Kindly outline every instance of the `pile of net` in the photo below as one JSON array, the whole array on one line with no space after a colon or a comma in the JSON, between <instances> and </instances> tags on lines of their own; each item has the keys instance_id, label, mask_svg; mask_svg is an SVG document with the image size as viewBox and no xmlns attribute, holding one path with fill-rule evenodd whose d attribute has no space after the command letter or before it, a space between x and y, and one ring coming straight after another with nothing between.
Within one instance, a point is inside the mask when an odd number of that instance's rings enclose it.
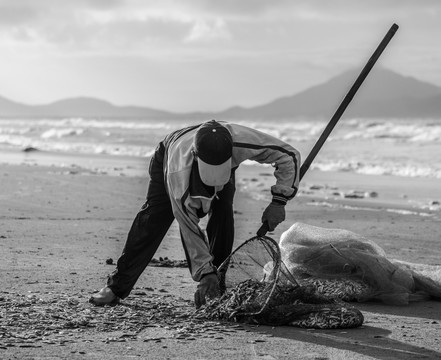
<instances>
[{"instance_id":1,"label":"pile of net","mask_svg":"<svg viewBox=\"0 0 441 360\"><path fill-rule=\"evenodd\" d=\"M223 295L210 301L196 312L197 317L212 320L224 320L247 323L269 325L288 325L306 328L326 329L349 328L361 326L364 320L362 313L354 307L344 303L334 295L321 294L317 285L312 282L303 284L299 284L282 261L280 249L277 243L271 238L264 236L250 239L239 246L219 268L219 273L226 290Z\"/></svg>"},{"instance_id":2,"label":"pile of net","mask_svg":"<svg viewBox=\"0 0 441 360\"><path fill-rule=\"evenodd\" d=\"M372 241L348 230L322 228L300 223L296 223L282 234L279 243L266 236L261 237L257 236L241 244L219 268L221 283L225 285L226 290L223 295L208 302L206 306L198 310L197 317L270 325L289 325L302 327L327 329L356 327L363 324L363 314L348 302L360 302L373 300L392 305L406 305L410 302L431 299L441 300L441 266L408 263L387 258L384 250Z\"/></svg>"},{"instance_id":3,"label":"pile of net","mask_svg":"<svg viewBox=\"0 0 441 360\"><path fill-rule=\"evenodd\" d=\"M364 301L375 300L392 305L406 305L410 302L430 299L441 299L441 267L407 263L387 258L385 251L372 241L360 235L347 230L322 228L300 223L296 223L282 234L279 243L282 261L290 272L300 284L315 284L321 294L333 296L345 301Z\"/></svg>"}]
</instances>

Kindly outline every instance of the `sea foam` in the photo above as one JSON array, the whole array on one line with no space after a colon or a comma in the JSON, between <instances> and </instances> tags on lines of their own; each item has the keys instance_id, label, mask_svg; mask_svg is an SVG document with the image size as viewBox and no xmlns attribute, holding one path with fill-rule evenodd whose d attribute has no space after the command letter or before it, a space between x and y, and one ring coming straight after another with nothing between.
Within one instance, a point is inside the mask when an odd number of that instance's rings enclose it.
<instances>
[{"instance_id":1,"label":"sea foam","mask_svg":"<svg viewBox=\"0 0 441 360\"><path fill-rule=\"evenodd\" d=\"M324 171L342 171L373 175L389 175L411 177L428 177L441 179L441 119L426 120L422 119L341 119L312 163L312 168ZM0 119L0 148L22 149L30 147L42 150L64 153L99 154L133 156L150 156L159 142L170 132L198 122L138 120L128 119L98 119L67 118L63 119ZM327 124L326 121L299 120L261 121L238 120L239 123L266 133L286 142L299 150L304 161Z\"/></svg>"}]
</instances>

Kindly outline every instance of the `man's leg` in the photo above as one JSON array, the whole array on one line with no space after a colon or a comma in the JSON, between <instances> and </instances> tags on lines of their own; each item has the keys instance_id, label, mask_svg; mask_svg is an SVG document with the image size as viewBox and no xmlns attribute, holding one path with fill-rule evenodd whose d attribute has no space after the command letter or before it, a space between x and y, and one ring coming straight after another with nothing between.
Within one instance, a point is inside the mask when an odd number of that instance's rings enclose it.
<instances>
[{"instance_id":1,"label":"man's leg","mask_svg":"<svg viewBox=\"0 0 441 360\"><path fill-rule=\"evenodd\" d=\"M118 260L116 270L109 276L107 285L115 295L121 298L127 297L134 286L139 277L145 269L157 250L174 219L170 204L151 205L147 202L139 212L134 220L121 256Z\"/></svg>"},{"instance_id":2,"label":"man's leg","mask_svg":"<svg viewBox=\"0 0 441 360\"><path fill-rule=\"evenodd\" d=\"M225 185L222 191L218 193L218 199L213 200L208 222L207 225L207 236L209 241L211 254L213 255L213 265L219 267L228 257L232 251L234 240L234 224L233 201L235 190L235 178L233 173L233 175L229 182ZM218 274L220 292L224 293L226 289L225 278L227 267L224 272Z\"/></svg>"},{"instance_id":3,"label":"man's leg","mask_svg":"<svg viewBox=\"0 0 441 360\"><path fill-rule=\"evenodd\" d=\"M234 228L233 205L233 200L235 191L234 174L229 182L225 185L222 191L218 193L218 199L213 200L206 230L211 252L213 256L213 265L219 267L226 258L231 254L234 240Z\"/></svg>"},{"instance_id":4,"label":"man's leg","mask_svg":"<svg viewBox=\"0 0 441 360\"><path fill-rule=\"evenodd\" d=\"M147 192L147 200L146 202L134 220L124 247L122 254L118 260L116 269L109 277L107 285L112 291L116 295L121 298L127 297L138 279L154 255L172 223L174 219L170 201L165 189L163 169L163 162L165 149L163 144L160 142L150 162L149 169L150 180Z\"/></svg>"},{"instance_id":5,"label":"man's leg","mask_svg":"<svg viewBox=\"0 0 441 360\"><path fill-rule=\"evenodd\" d=\"M107 287L101 290L99 294L92 296L91 301L98 305L104 305L116 297L123 298L127 297L138 279L152 258L168 230L174 219L170 201L165 189L163 169L164 146L160 143L151 160L149 168L150 179L147 194L147 201L139 212L134 220L128 235L122 254L118 260L116 270L108 277Z\"/></svg>"}]
</instances>

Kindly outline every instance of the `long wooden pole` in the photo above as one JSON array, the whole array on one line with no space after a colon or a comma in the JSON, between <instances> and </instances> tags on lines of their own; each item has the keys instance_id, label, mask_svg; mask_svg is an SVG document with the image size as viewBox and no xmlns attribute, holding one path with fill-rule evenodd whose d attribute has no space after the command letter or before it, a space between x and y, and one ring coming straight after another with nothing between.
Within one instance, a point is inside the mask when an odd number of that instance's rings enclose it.
<instances>
[{"instance_id":1,"label":"long wooden pole","mask_svg":"<svg viewBox=\"0 0 441 360\"><path fill-rule=\"evenodd\" d=\"M310 167L313 161L341 117L363 82L388 44L400 26L394 23L384 37L370 58L365 66L344 98L318 140L300 168L299 178L302 179ZM268 225L265 221L257 232L257 236L264 236L268 231Z\"/></svg>"},{"instance_id":2,"label":"long wooden pole","mask_svg":"<svg viewBox=\"0 0 441 360\"><path fill-rule=\"evenodd\" d=\"M397 24L393 24L361 72L351 88L344 98L328 124L306 159L301 166L300 171L300 180L301 180L309 168L311 164L335 126L341 117L363 82L390 41L395 34L399 27Z\"/></svg>"}]
</instances>

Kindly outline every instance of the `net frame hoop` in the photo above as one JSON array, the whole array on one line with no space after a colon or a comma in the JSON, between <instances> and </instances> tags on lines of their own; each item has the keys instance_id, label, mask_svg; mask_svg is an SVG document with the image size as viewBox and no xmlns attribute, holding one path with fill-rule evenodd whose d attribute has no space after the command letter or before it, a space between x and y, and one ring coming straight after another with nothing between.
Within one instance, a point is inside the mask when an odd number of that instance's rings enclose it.
<instances>
[{"instance_id":1,"label":"net frame hoop","mask_svg":"<svg viewBox=\"0 0 441 360\"><path fill-rule=\"evenodd\" d=\"M243 247L251 242L256 241L260 241L268 252L270 253L273 260L273 269L271 273L272 277L271 279L272 285L264 304L261 307L259 311L249 312L243 312L239 311L235 312L234 316L253 316L261 314L267 307L272 296L276 288L278 283L281 270L281 254L280 249L278 244L275 240L268 236L264 235L261 236L257 235L247 240L238 246L227 258L218 268L218 272L222 272L227 270L231 259L234 255L237 252Z\"/></svg>"}]
</instances>

